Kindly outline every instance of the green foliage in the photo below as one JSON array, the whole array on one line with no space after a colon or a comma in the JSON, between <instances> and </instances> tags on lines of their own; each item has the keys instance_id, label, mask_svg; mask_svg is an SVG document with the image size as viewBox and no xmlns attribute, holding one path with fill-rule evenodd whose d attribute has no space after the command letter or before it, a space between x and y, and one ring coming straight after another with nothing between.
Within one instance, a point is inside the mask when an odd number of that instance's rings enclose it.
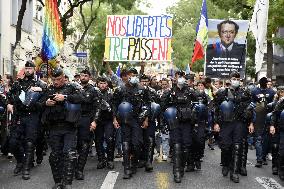
<instances>
[{"instance_id":1,"label":"green foliage","mask_svg":"<svg viewBox=\"0 0 284 189\"><path fill-rule=\"evenodd\" d=\"M133 0L108 0L102 2L98 10L97 18L94 22L90 28L88 32L88 40L85 40L85 46L89 47L90 55L90 63L95 65L94 66L97 71L97 74L105 72L105 68L102 64L103 56L104 58L106 27L107 15L125 15L146 14L134 7L135 1ZM88 17L91 13L88 7L84 9L84 14ZM114 62L110 64L114 71L118 64ZM82 24L78 23L78 28L82 31L83 29Z\"/></svg>"}]
</instances>

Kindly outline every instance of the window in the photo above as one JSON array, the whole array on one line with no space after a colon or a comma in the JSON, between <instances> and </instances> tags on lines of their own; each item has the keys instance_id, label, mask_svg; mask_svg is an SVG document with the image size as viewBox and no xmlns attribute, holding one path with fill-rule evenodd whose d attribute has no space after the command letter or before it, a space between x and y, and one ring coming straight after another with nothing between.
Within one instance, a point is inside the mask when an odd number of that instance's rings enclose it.
<instances>
[{"instance_id":1,"label":"window","mask_svg":"<svg viewBox=\"0 0 284 189\"><path fill-rule=\"evenodd\" d=\"M43 22L43 8L40 2L36 1L34 8L34 14L35 12L34 17L35 18L40 21Z\"/></svg>"},{"instance_id":2,"label":"window","mask_svg":"<svg viewBox=\"0 0 284 189\"><path fill-rule=\"evenodd\" d=\"M33 7L33 0L27 0L27 4L26 9L23 20L22 25L22 29L23 29L28 32L32 32L32 25ZM16 25L17 23L18 16L19 12L20 9L22 4L22 0L12 0L11 13L11 25Z\"/></svg>"}]
</instances>

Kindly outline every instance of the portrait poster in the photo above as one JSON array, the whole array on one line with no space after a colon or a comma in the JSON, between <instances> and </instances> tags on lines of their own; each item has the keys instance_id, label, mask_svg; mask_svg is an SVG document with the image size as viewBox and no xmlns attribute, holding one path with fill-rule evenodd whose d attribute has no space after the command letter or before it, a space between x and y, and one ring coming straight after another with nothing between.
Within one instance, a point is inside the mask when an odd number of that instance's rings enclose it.
<instances>
[{"instance_id":1,"label":"portrait poster","mask_svg":"<svg viewBox=\"0 0 284 189\"><path fill-rule=\"evenodd\" d=\"M238 71L242 78L246 77L245 76L247 43L246 39L249 25L249 20L234 20L226 21L228 20L208 19L208 44L206 52L206 65L205 70L206 76L213 78L219 78L224 79L229 78L230 73L233 71Z\"/></svg>"},{"instance_id":2,"label":"portrait poster","mask_svg":"<svg viewBox=\"0 0 284 189\"><path fill-rule=\"evenodd\" d=\"M117 61L121 62L126 61L135 61L139 62L144 61L171 61L171 56L172 50L171 46L172 30L172 23L173 17L170 15L161 15L157 16L143 15L108 15L107 18L106 30L105 49L105 55L106 61Z\"/></svg>"}]
</instances>

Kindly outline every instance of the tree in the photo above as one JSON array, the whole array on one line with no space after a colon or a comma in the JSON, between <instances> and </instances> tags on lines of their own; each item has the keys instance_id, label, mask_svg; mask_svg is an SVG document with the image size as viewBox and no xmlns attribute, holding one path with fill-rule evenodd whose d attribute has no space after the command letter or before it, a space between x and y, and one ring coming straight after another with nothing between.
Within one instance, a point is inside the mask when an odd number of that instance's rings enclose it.
<instances>
[{"instance_id":1,"label":"tree","mask_svg":"<svg viewBox=\"0 0 284 189\"><path fill-rule=\"evenodd\" d=\"M136 8L136 6L128 6L130 5L126 3L127 1L121 0L117 2L116 0L117 4L104 2L106 3L101 3L101 5L99 9L97 14L97 18L94 22L90 28L88 32L88 40L84 40L86 41L82 44L86 44L87 48L90 52L90 62L91 66L94 66L94 70L95 68L97 75L99 72L103 72L106 70L105 69L101 63L103 59L104 55L105 46L106 30L107 15L111 15L115 14L122 15L133 15L146 14ZM118 63L110 63L111 67L114 69L117 67ZM78 28L82 31L83 31L83 27L79 23ZM85 14L86 15L90 14L90 12L86 11ZM129 1L128 0L129 4L131 2L134 4L134 1ZM119 3L120 1L122 4L121 6ZM126 9L129 8L131 9Z\"/></svg>"}]
</instances>

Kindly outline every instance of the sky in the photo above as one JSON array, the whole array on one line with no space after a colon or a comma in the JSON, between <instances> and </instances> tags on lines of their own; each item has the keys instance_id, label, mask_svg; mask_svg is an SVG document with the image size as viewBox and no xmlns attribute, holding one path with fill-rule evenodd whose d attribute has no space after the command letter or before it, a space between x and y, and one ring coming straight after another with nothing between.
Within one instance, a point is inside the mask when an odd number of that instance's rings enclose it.
<instances>
[{"instance_id":1,"label":"sky","mask_svg":"<svg viewBox=\"0 0 284 189\"><path fill-rule=\"evenodd\" d=\"M144 5L140 5L141 9L142 10L149 14L150 15L158 15L165 14L166 12L167 7L174 5L175 3L179 1L180 0L146 0L151 4L151 8L148 8Z\"/></svg>"}]
</instances>

